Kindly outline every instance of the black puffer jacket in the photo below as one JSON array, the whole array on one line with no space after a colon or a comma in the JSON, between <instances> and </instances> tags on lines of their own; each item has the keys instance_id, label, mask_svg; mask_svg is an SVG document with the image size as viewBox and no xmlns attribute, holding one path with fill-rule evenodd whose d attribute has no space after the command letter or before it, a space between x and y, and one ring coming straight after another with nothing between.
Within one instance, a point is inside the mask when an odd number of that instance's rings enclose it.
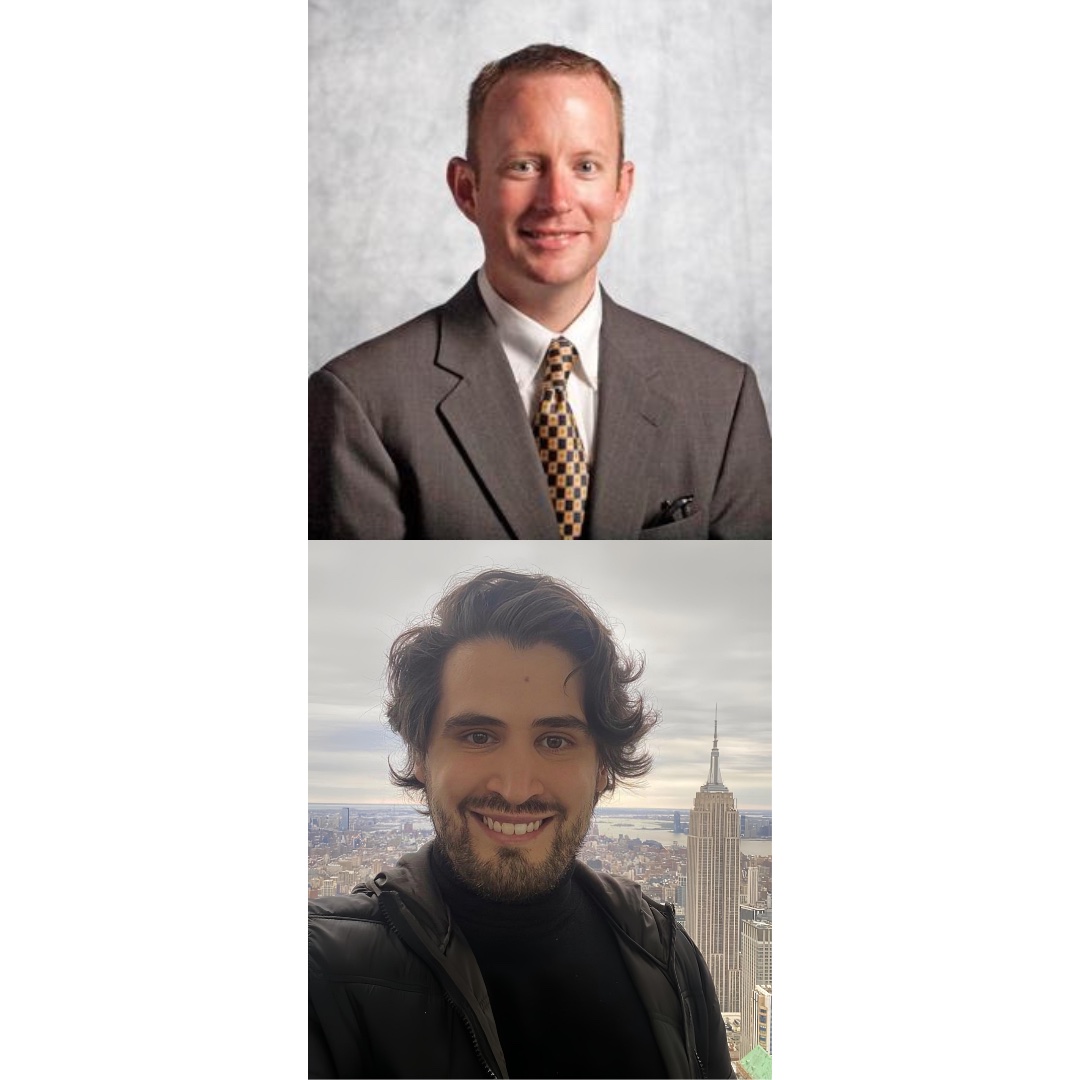
<instances>
[{"instance_id":1,"label":"black puffer jacket","mask_svg":"<svg viewBox=\"0 0 1080 1080\"><path fill-rule=\"evenodd\" d=\"M471 950L454 925L432 877L428 847L402 858L395 868L345 897L325 898L309 904L309 1060L311 1077L508 1077L507 1070L481 973ZM630 976L649 1013L656 1042L670 1077L733 1078L719 1006L703 959L674 918L674 912L645 897L633 882L596 872L579 862L575 871L578 881L611 921Z\"/></svg>"}]
</instances>

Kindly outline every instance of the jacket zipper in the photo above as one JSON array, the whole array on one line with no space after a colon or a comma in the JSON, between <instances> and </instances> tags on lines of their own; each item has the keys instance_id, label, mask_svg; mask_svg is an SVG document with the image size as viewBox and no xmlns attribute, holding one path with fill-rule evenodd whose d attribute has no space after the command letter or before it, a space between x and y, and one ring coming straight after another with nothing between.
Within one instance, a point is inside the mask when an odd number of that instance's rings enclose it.
<instances>
[{"instance_id":1,"label":"jacket zipper","mask_svg":"<svg viewBox=\"0 0 1080 1080\"><path fill-rule=\"evenodd\" d=\"M498 1080L496 1073L492 1070L484 1057L471 1022L461 1006L451 998L449 994L444 991L445 998L460 1016L469 1034L476 1055L488 1075L493 1080Z\"/></svg>"},{"instance_id":2,"label":"jacket zipper","mask_svg":"<svg viewBox=\"0 0 1080 1080\"><path fill-rule=\"evenodd\" d=\"M676 960L676 950L677 924L673 905L669 903L664 905L670 929L669 942L669 972L684 1012L684 1032L687 1028L686 1005L683 1000L683 992L679 978ZM687 1032L687 1044L692 1051L698 1065L701 1078L707 1078L708 1074L702 1062L697 1048L695 1031L695 1038L691 1040Z\"/></svg>"},{"instance_id":3,"label":"jacket zipper","mask_svg":"<svg viewBox=\"0 0 1080 1080\"><path fill-rule=\"evenodd\" d=\"M707 1074L697 1050L695 1039L691 1039L687 1013L688 1008L684 1000L675 962L674 941L675 924L674 919L674 909L669 903L663 906L673 933L669 937L669 955L667 968L649 951L626 932L615 919L608 915L609 922L619 936L627 941L630 945L664 973L676 995L678 1001L682 1010L684 1045L687 1052L687 1063L692 1071L692 1063L690 1059L690 1049L698 1064L700 1077L707 1079Z\"/></svg>"},{"instance_id":4,"label":"jacket zipper","mask_svg":"<svg viewBox=\"0 0 1080 1080\"><path fill-rule=\"evenodd\" d=\"M471 1042L477 1057L488 1076L494 1080L498 1080L498 1075L492 1068L483 1053L473 1025L468 1016L464 1006L455 1000L444 987L444 996L446 1000L460 1016L470 1037ZM385 906L380 903L379 907L390 928L410 949L414 948L407 936L402 933L394 922Z\"/></svg>"}]
</instances>

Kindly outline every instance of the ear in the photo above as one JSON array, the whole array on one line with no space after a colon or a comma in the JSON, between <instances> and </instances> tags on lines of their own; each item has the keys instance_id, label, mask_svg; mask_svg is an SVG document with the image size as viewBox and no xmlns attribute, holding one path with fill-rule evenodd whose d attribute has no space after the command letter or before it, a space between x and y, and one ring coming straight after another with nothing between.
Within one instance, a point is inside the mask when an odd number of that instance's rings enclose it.
<instances>
[{"instance_id":1,"label":"ear","mask_svg":"<svg viewBox=\"0 0 1080 1080\"><path fill-rule=\"evenodd\" d=\"M623 216L632 190L634 177L634 166L632 162L624 162L620 170L616 194L615 212L612 220L617 221Z\"/></svg>"},{"instance_id":2,"label":"ear","mask_svg":"<svg viewBox=\"0 0 1080 1080\"><path fill-rule=\"evenodd\" d=\"M413 769L413 774L421 783L426 784L426 771L424 767L423 761L417 761Z\"/></svg>"},{"instance_id":3,"label":"ear","mask_svg":"<svg viewBox=\"0 0 1080 1080\"><path fill-rule=\"evenodd\" d=\"M478 184L475 172L465 159L458 157L453 157L448 164L446 175L447 182L458 208L471 222L476 223L476 191Z\"/></svg>"},{"instance_id":4,"label":"ear","mask_svg":"<svg viewBox=\"0 0 1080 1080\"><path fill-rule=\"evenodd\" d=\"M609 781L609 774L607 768L601 764L598 770L596 789L596 793L597 799L601 795L607 786Z\"/></svg>"}]
</instances>

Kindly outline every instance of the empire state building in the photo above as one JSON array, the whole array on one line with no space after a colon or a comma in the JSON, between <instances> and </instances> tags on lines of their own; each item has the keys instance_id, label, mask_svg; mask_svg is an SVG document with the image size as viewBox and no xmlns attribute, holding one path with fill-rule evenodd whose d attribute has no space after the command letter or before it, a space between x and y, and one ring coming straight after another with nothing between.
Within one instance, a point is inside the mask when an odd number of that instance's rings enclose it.
<instances>
[{"instance_id":1,"label":"empire state building","mask_svg":"<svg viewBox=\"0 0 1080 1080\"><path fill-rule=\"evenodd\" d=\"M688 825L686 929L705 959L711 973L722 1012L739 1011L739 907L740 885L739 824L734 794L723 784L720 774L716 719L708 779L696 794Z\"/></svg>"}]
</instances>

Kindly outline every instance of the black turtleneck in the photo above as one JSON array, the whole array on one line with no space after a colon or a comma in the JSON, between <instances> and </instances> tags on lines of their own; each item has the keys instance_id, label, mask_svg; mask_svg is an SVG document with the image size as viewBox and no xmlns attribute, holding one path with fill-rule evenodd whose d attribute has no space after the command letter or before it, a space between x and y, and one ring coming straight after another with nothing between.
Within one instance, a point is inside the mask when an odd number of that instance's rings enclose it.
<instances>
[{"instance_id":1,"label":"black turtleneck","mask_svg":"<svg viewBox=\"0 0 1080 1080\"><path fill-rule=\"evenodd\" d=\"M475 954L486 985L510 1077L579 1077L604 1078L663 1077L665 1072L647 1014L626 969L610 923L570 872L552 892L531 900L513 903L489 901L472 892L455 876L437 843L431 857L436 880L455 922Z\"/></svg>"}]
</instances>

